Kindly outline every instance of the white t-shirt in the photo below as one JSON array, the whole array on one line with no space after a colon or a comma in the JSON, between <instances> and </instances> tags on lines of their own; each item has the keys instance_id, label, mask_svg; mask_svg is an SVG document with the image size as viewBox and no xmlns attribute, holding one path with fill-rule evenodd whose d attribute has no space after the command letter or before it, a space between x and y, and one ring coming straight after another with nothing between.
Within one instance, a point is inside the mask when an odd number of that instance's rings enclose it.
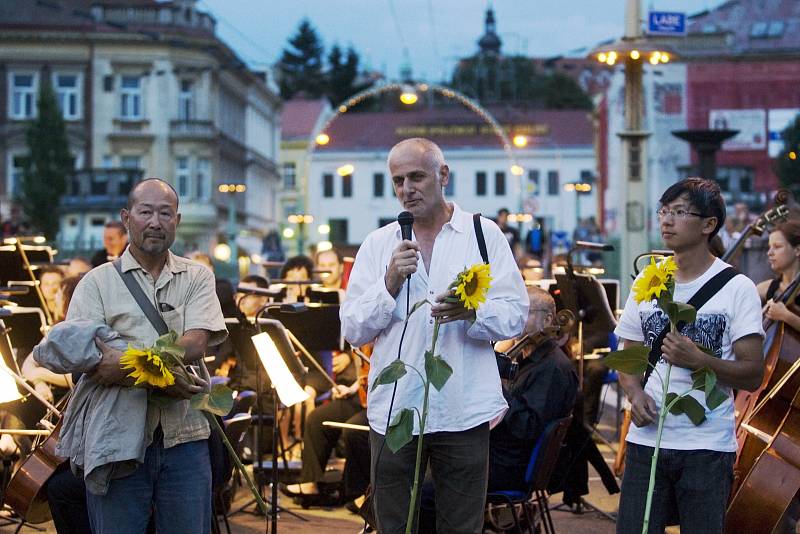
<instances>
[{"instance_id":1,"label":"white t-shirt","mask_svg":"<svg viewBox=\"0 0 800 534\"><path fill-rule=\"evenodd\" d=\"M755 334L763 336L761 303L754 282L740 273L732 279L699 310L695 322L684 327L680 332L696 342L713 350L716 356L726 360L735 360L731 344L745 336ZM662 448L685 450L711 450L723 452L735 452L737 448L732 390L727 385L719 383L729 398L713 411L708 411L702 390L689 393L706 408L706 420L696 427L685 414L666 416L661 443ZM615 333L621 338L642 342L649 348L660 332L668 323L668 318L656 305L656 300L636 304L631 291ZM729 265L717 258L705 273L691 282L675 284L674 301L686 302L709 280ZM660 410L662 398L662 384L659 376L666 377L667 363L661 358L645 387L645 392L654 399ZM669 391L681 394L692 388L691 370L673 365L670 376ZM657 430L657 422L644 427L631 426L627 438L629 442L654 447Z\"/></svg>"}]
</instances>

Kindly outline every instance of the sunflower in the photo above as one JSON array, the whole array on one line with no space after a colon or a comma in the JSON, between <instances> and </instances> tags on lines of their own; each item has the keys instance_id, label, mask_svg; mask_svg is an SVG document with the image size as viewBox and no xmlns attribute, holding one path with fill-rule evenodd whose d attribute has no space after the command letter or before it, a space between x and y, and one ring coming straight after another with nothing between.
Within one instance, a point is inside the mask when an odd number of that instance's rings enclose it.
<instances>
[{"instance_id":1,"label":"sunflower","mask_svg":"<svg viewBox=\"0 0 800 534\"><path fill-rule=\"evenodd\" d=\"M479 263L459 273L454 283L455 294L467 309L477 309L481 303L485 301L486 295L490 287L490 283L492 279L490 275L490 266L487 264Z\"/></svg>"},{"instance_id":2,"label":"sunflower","mask_svg":"<svg viewBox=\"0 0 800 534\"><path fill-rule=\"evenodd\" d=\"M658 263L651 256L651 262L644 270L642 274L633 285L634 299L638 303L660 298L663 292L669 291L669 286L674 282L674 274L677 269L677 266L671 256Z\"/></svg>"},{"instance_id":3,"label":"sunflower","mask_svg":"<svg viewBox=\"0 0 800 534\"><path fill-rule=\"evenodd\" d=\"M122 369L132 369L131 373L126 376L136 378L135 386L144 383L157 387L162 388L173 385L175 381L174 376L167 367L160 355L151 349L141 350L135 348L129 345L123 356L119 359Z\"/></svg>"}]
</instances>

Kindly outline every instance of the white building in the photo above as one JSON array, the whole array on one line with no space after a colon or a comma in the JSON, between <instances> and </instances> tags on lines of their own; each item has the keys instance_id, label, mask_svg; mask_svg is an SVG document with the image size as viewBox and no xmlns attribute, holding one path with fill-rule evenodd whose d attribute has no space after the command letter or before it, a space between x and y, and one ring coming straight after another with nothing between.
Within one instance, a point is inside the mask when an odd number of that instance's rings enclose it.
<instances>
[{"instance_id":1,"label":"white building","mask_svg":"<svg viewBox=\"0 0 800 534\"><path fill-rule=\"evenodd\" d=\"M116 217L131 185L115 169L135 169L144 177L160 177L170 182L179 193L182 218L175 248L207 250L227 231L229 199L217 190L220 184L245 184L248 193L235 196L239 241L251 252L260 252L260 239L275 222L275 200L279 177L277 163L280 138L279 98L264 74L250 71L226 44L215 37L215 18L196 9L195 0L133 0L91 4L81 0L61 0L49 2L19 2L14 10L4 10L0 26L0 86L6 89L5 112L0 113L0 153L7 163L0 170L0 200L6 206L13 198L26 150L25 123L36 116L35 99L43 79L51 78L66 121L71 150L75 154L77 173L62 204L60 249L88 250L99 247L104 222Z\"/></svg>"},{"instance_id":2,"label":"white building","mask_svg":"<svg viewBox=\"0 0 800 534\"><path fill-rule=\"evenodd\" d=\"M510 135L524 135L528 144L525 148L513 148L514 157L523 170L522 177L511 174L512 161L503 149L500 139L480 117L465 109L430 110L375 113L345 113L336 118L326 130L331 142L324 146L317 146L311 157L309 169L309 211L315 218L309 237L311 243L328 239L335 244L360 244L369 232L395 219L401 209L394 195L386 161L390 148L403 139L411 137L427 137L438 143L443 149L452 177L444 193L466 210L494 217L499 209L505 207L513 213L528 213L542 223L547 230L563 231L571 235L578 219L597 215L596 196L594 192L579 194L567 190L570 183L593 183L595 174L592 122L586 111L546 111L490 110ZM330 226L330 236L317 232L318 224ZM344 165L353 165L351 174L345 173ZM523 238L530 226L529 222L523 229Z\"/></svg>"}]
</instances>

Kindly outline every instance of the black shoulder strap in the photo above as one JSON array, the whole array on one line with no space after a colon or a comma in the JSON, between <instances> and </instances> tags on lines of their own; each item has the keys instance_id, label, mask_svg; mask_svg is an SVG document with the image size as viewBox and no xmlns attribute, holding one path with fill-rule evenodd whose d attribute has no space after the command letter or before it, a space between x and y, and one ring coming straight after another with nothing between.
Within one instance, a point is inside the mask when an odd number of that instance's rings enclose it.
<instances>
[{"instance_id":1,"label":"black shoulder strap","mask_svg":"<svg viewBox=\"0 0 800 534\"><path fill-rule=\"evenodd\" d=\"M476 212L473 216L473 220L475 232L481 257L486 265L489 263L488 254L480 220L481 214Z\"/></svg>"},{"instance_id":2,"label":"black shoulder strap","mask_svg":"<svg viewBox=\"0 0 800 534\"><path fill-rule=\"evenodd\" d=\"M737 270L729 266L718 273L709 280L691 297L687 303L698 310L704 305L735 276L739 274ZM664 340L667 334L671 329L668 323L665 328L661 331L653 343L648 358L649 364L641 383L643 389L646 384L654 368L661 356L661 348ZM677 324L679 330L685 325L682 321Z\"/></svg>"},{"instance_id":3,"label":"black shoulder strap","mask_svg":"<svg viewBox=\"0 0 800 534\"><path fill-rule=\"evenodd\" d=\"M132 272L123 272L121 266L121 260L118 259L113 262L114 267L119 274L130 293L159 335L163 335L169 332L168 326L144 293L142 289L133 277Z\"/></svg>"}]
</instances>

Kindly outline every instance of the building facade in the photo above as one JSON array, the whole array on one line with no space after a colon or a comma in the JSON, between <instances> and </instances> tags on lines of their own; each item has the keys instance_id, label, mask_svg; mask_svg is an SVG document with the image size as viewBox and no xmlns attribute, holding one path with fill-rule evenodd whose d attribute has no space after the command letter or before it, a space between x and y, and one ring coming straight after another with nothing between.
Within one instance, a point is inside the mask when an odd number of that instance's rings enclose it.
<instances>
[{"instance_id":1,"label":"building facade","mask_svg":"<svg viewBox=\"0 0 800 534\"><path fill-rule=\"evenodd\" d=\"M64 0L48 2L6 3L0 12L0 104L0 156L6 164L0 168L0 200L5 207L13 200L26 151L25 134L27 122L36 116L36 96L44 80L51 82L64 115L77 173L62 204L62 227L59 246L63 249L87 250L98 246L104 221L118 216L119 198L123 197L116 177L132 175L118 170L138 170L141 176L165 178L178 191L182 221L176 243L176 249L208 251L220 238L226 239L229 199L217 187L222 184L246 184L248 193L235 197L238 242L251 252L260 252L260 239L276 223L275 206L279 177L278 166L280 102L265 74L250 71L225 43L215 37L215 18L198 10L193 0L158 2L151 0L96 2L88 0ZM95 197L91 202L78 202L76 195Z\"/></svg>"},{"instance_id":2,"label":"building facade","mask_svg":"<svg viewBox=\"0 0 800 534\"><path fill-rule=\"evenodd\" d=\"M451 172L451 179L445 190L445 196L466 210L494 218L500 208L507 208L514 214L529 214L532 219L520 224L524 236L536 221L546 229L571 235L578 219L597 216L597 200L594 184L596 174L592 124L588 113L583 111L527 111L498 108L490 111L510 136L522 135L528 144L523 148L513 148L513 160L503 148L502 142L490 126L475 114L465 109L426 110L403 112L364 113L345 113L334 119L326 132L330 138L328 144L315 147L309 169L309 212L316 217L308 235L311 242L329 240L334 244L360 244L369 232L395 219L401 208L395 198L387 165L388 152L394 144L409 137L426 137L438 143L443 150ZM576 183L591 184L592 192L578 193L570 186ZM523 169L522 176L513 174L511 168L514 161Z\"/></svg>"}]
</instances>

